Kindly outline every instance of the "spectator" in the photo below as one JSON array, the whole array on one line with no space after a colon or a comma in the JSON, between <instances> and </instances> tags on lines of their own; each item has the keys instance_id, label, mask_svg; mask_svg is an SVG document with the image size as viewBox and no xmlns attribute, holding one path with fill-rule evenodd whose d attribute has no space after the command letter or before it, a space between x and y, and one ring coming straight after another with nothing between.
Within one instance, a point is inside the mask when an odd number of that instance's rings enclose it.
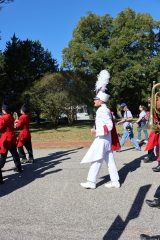
<instances>
[{"instance_id":1,"label":"spectator","mask_svg":"<svg viewBox=\"0 0 160 240\"><path fill-rule=\"evenodd\" d=\"M141 131L143 130L145 138L144 143L147 143L148 142L148 138L147 123L147 117L148 119L147 112L145 106L141 105L139 107L140 112L138 120L136 122L138 125L137 132L138 130L138 137L137 141L140 142L141 140Z\"/></svg>"},{"instance_id":2,"label":"spectator","mask_svg":"<svg viewBox=\"0 0 160 240\"><path fill-rule=\"evenodd\" d=\"M123 124L123 134L121 139L120 142L121 148L129 137L131 141L135 147L135 150L141 150L138 143L134 137L134 135L132 125L133 118L132 114L128 108L126 104L127 103L122 103L120 106L124 112L124 115L122 120L116 123L118 124L116 125Z\"/></svg>"}]
</instances>

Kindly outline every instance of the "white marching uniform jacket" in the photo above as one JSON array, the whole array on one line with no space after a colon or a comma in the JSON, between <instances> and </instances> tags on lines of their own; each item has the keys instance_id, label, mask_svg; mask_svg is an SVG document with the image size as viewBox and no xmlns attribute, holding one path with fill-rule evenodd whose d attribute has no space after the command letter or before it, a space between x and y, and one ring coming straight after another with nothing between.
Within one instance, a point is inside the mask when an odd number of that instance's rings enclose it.
<instances>
[{"instance_id":1,"label":"white marching uniform jacket","mask_svg":"<svg viewBox=\"0 0 160 240\"><path fill-rule=\"evenodd\" d=\"M98 109L96 112L95 127L96 125L96 137L85 156L84 157L81 162L81 163L85 163L94 162L99 160L104 159L104 158L106 151L111 151L112 140L111 137L111 131L113 127L113 124L111 115L110 111L107 107L106 104L102 104Z\"/></svg>"}]
</instances>

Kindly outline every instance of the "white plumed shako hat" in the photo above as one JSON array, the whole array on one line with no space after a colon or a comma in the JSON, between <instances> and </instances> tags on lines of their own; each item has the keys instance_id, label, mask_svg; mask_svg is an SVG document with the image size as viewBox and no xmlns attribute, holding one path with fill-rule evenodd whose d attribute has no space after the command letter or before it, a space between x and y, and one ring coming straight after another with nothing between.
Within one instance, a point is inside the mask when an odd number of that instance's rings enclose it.
<instances>
[{"instance_id":1,"label":"white plumed shako hat","mask_svg":"<svg viewBox=\"0 0 160 240\"><path fill-rule=\"evenodd\" d=\"M96 84L95 86L96 96L94 99L94 100L99 99L106 103L108 100L110 96L110 95L106 93L107 87L105 86L107 86L109 82L110 76L109 72L107 70L103 70L98 74Z\"/></svg>"},{"instance_id":2,"label":"white plumed shako hat","mask_svg":"<svg viewBox=\"0 0 160 240\"><path fill-rule=\"evenodd\" d=\"M111 95L106 94L105 92L99 91L95 98L94 99L94 100L98 100L98 99L106 103L108 100L110 96Z\"/></svg>"}]
</instances>

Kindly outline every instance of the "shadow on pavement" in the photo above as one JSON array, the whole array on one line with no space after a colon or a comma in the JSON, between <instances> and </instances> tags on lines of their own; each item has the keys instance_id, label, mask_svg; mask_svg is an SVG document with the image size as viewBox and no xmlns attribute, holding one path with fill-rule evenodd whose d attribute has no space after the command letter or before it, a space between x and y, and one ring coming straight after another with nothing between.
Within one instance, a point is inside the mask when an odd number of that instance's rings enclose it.
<instances>
[{"instance_id":1,"label":"shadow on pavement","mask_svg":"<svg viewBox=\"0 0 160 240\"><path fill-rule=\"evenodd\" d=\"M4 177L4 184L0 185L0 197L4 196L12 192L29 184L38 178L40 178L44 177L49 174L53 174L63 170L63 169L60 168L53 170L54 167L59 164L66 160L70 159L70 157L66 157L70 154L75 153L81 148L78 148L74 149L63 151L56 152L52 153L47 156L35 159L34 163L32 164L27 164L23 165L24 172L20 173L15 173L5 176Z\"/></svg>"},{"instance_id":2,"label":"shadow on pavement","mask_svg":"<svg viewBox=\"0 0 160 240\"><path fill-rule=\"evenodd\" d=\"M120 183L122 184L124 183L127 176L130 172L134 172L135 171L141 166L141 162L147 154L146 154L142 156L133 160L134 161L125 164L124 167L123 167L118 171L120 179Z\"/></svg>"},{"instance_id":3,"label":"shadow on pavement","mask_svg":"<svg viewBox=\"0 0 160 240\"><path fill-rule=\"evenodd\" d=\"M135 149L134 147L130 147L130 148L123 149L119 151L116 152L121 152L119 153L123 152Z\"/></svg>"},{"instance_id":4,"label":"shadow on pavement","mask_svg":"<svg viewBox=\"0 0 160 240\"><path fill-rule=\"evenodd\" d=\"M157 188L155 193L154 196L156 198L160 198L160 186L157 187L159 188Z\"/></svg>"},{"instance_id":5,"label":"shadow on pavement","mask_svg":"<svg viewBox=\"0 0 160 240\"><path fill-rule=\"evenodd\" d=\"M150 184L148 185L147 185L140 187L138 192L132 205L124 222L120 215L117 215L117 216L113 222L105 235L104 234L103 240L118 240L127 226L130 221L139 217L144 201L145 197L151 186Z\"/></svg>"},{"instance_id":6,"label":"shadow on pavement","mask_svg":"<svg viewBox=\"0 0 160 240\"><path fill-rule=\"evenodd\" d=\"M130 172L133 172L137 170L141 165L142 158L143 160L144 158L146 155L146 154L142 156L136 159L135 159L131 162L125 164L124 167L123 167L118 171L121 185L124 183L127 176ZM104 176L99 179L104 179L98 183L97 182L97 187L98 187L104 184L109 181L110 181L110 179L109 175L105 176Z\"/></svg>"}]
</instances>

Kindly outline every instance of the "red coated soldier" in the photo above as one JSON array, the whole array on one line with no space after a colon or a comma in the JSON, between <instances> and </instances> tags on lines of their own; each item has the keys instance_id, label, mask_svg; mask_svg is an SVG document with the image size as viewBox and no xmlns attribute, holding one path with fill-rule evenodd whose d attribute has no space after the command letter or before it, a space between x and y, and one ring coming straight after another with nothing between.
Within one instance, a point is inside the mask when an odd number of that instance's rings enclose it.
<instances>
[{"instance_id":1,"label":"red coated soldier","mask_svg":"<svg viewBox=\"0 0 160 240\"><path fill-rule=\"evenodd\" d=\"M16 128L20 129L20 133L19 133L17 141L17 145L18 151L20 158L22 158L21 162L24 163L33 163L34 160L33 155L32 144L31 140L31 136L29 128L30 117L28 113L29 110L27 105L26 104L23 104L22 108L21 106L21 117L20 115L19 119L15 120L15 124ZM26 154L25 154L23 146L25 147L28 153L29 157L29 159L26 158Z\"/></svg>"},{"instance_id":2,"label":"red coated soldier","mask_svg":"<svg viewBox=\"0 0 160 240\"><path fill-rule=\"evenodd\" d=\"M155 130L151 131L149 137L148 142L146 146L146 149L145 150L149 152L149 151L153 151L154 147L158 146L158 157L157 155L158 166L157 166L153 168L152 168L154 172L160 172L160 135L158 127L160 123L160 119L157 113L155 112L154 111L153 118L154 120ZM156 102L156 108L159 112L160 108L160 95L158 92ZM157 132L156 129L156 125L157 127Z\"/></svg>"},{"instance_id":3,"label":"red coated soldier","mask_svg":"<svg viewBox=\"0 0 160 240\"><path fill-rule=\"evenodd\" d=\"M1 133L0 144L0 155L1 153L0 162L0 183L3 183L2 170L1 170L5 164L7 156L8 150L9 150L12 156L16 167L15 171L19 172L23 172L22 171L20 160L16 147L16 138L14 130L14 119L11 114L10 111L9 106L5 104L2 105L2 110L3 116L0 117L0 129Z\"/></svg>"}]
</instances>

